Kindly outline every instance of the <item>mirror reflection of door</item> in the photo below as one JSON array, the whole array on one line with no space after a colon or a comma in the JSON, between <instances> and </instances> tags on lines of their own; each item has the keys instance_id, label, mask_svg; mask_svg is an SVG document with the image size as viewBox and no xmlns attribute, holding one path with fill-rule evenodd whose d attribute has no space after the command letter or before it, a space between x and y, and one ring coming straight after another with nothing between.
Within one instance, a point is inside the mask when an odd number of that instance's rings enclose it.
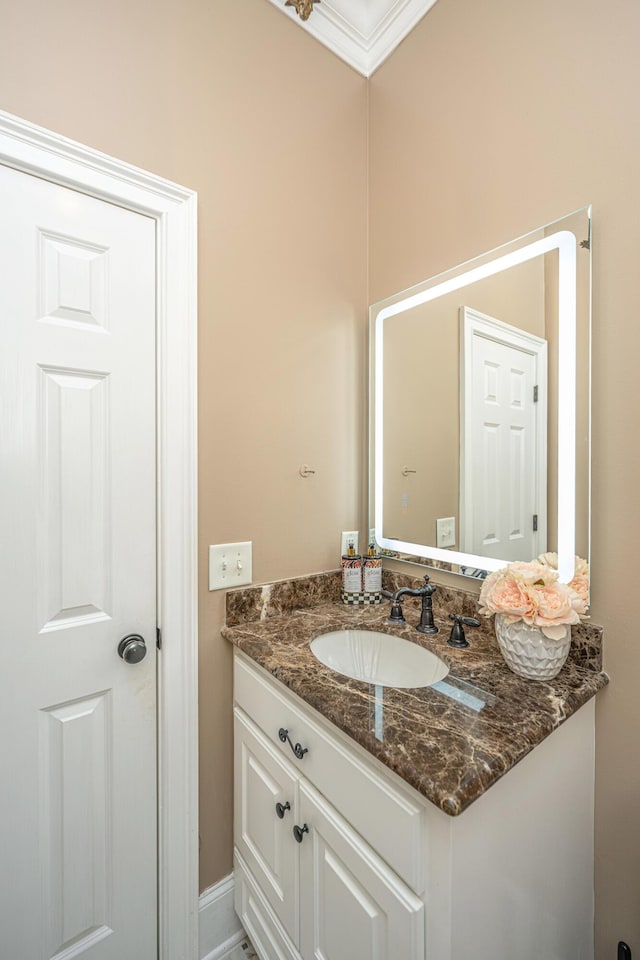
<instances>
[{"instance_id":1,"label":"mirror reflection of door","mask_svg":"<svg viewBox=\"0 0 640 960\"><path fill-rule=\"evenodd\" d=\"M512 561L532 559L547 549L546 524L547 472L546 442L547 422L547 342L541 338L467 307L461 307L461 383L460 531L460 549L465 552Z\"/></svg>"}]
</instances>

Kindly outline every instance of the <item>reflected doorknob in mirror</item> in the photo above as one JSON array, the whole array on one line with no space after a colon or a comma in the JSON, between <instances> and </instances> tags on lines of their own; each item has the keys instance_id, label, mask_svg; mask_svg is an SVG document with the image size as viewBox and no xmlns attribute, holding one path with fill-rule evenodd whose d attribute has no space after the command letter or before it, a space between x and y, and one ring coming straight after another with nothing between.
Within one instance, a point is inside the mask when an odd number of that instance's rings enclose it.
<instances>
[{"instance_id":1,"label":"reflected doorknob in mirror","mask_svg":"<svg viewBox=\"0 0 640 960\"><path fill-rule=\"evenodd\" d=\"M117 649L119 655L126 664L135 664L143 660L146 655L147 650L144 638L138 634L131 634L124 637L120 642Z\"/></svg>"}]
</instances>

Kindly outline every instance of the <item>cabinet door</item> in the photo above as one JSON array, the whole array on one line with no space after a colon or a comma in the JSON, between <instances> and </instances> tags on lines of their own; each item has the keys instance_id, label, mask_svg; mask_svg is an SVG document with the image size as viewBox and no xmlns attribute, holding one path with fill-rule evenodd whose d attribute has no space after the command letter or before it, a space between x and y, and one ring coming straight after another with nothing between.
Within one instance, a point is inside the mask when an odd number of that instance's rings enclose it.
<instances>
[{"instance_id":1,"label":"cabinet door","mask_svg":"<svg viewBox=\"0 0 640 960\"><path fill-rule=\"evenodd\" d=\"M305 960L424 960L424 905L315 790L301 781L298 827L308 826L300 844L301 922L301 952Z\"/></svg>"},{"instance_id":2,"label":"cabinet door","mask_svg":"<svg viewBox=\"0 0 640 960\"><path fill-rule=\"evenodd\" d=\"M244 859L262 892L294 943L299 945L299 862L297 845L291 832L297 815L297 774L275 751L268 741L244 714L236 707L235 714L235 765L234 834L235 844Z\"/></svg>"}]
</instances>

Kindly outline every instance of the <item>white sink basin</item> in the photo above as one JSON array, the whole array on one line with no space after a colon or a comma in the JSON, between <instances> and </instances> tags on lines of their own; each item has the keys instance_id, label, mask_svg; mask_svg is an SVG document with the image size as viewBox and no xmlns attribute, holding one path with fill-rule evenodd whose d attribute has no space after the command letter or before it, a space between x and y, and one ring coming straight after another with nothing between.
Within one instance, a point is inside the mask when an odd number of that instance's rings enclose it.
<instances>
[{"instance_id":1,"label":"white sink basin","mask_svg":"<svg viewBox=\"0 0 640 960\"><path fill-rule=\"evenodd\" d=\"M337 672L354 679L381 686L412 688L429 686L442 680L449 672L448 666L436 655L412 642L396 636L373 631L357 630L341 630L322 635L314 639L310 644L312 652L321 663Z\"/></svg>"}]
</instances>

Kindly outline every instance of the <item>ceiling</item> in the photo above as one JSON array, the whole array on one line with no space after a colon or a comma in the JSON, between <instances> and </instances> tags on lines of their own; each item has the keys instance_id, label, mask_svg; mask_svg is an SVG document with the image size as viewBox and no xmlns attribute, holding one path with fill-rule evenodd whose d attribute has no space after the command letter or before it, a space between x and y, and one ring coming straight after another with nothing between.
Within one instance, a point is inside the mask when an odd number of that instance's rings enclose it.
<instances>
[{"instance_id":1,"label":"ceiling","mask_svg":"<svg viewBox=\"0 0 640 960\"><path fill-rule=\"evenodd\" d=\"M321 0L316 2L310 17L305 23L297 15L293 6L284 6L285 0L271 0L283 13L365 76L370 76L379 65L384 61L434 4L437 0Z\"/></svg>"}]
</instances>

